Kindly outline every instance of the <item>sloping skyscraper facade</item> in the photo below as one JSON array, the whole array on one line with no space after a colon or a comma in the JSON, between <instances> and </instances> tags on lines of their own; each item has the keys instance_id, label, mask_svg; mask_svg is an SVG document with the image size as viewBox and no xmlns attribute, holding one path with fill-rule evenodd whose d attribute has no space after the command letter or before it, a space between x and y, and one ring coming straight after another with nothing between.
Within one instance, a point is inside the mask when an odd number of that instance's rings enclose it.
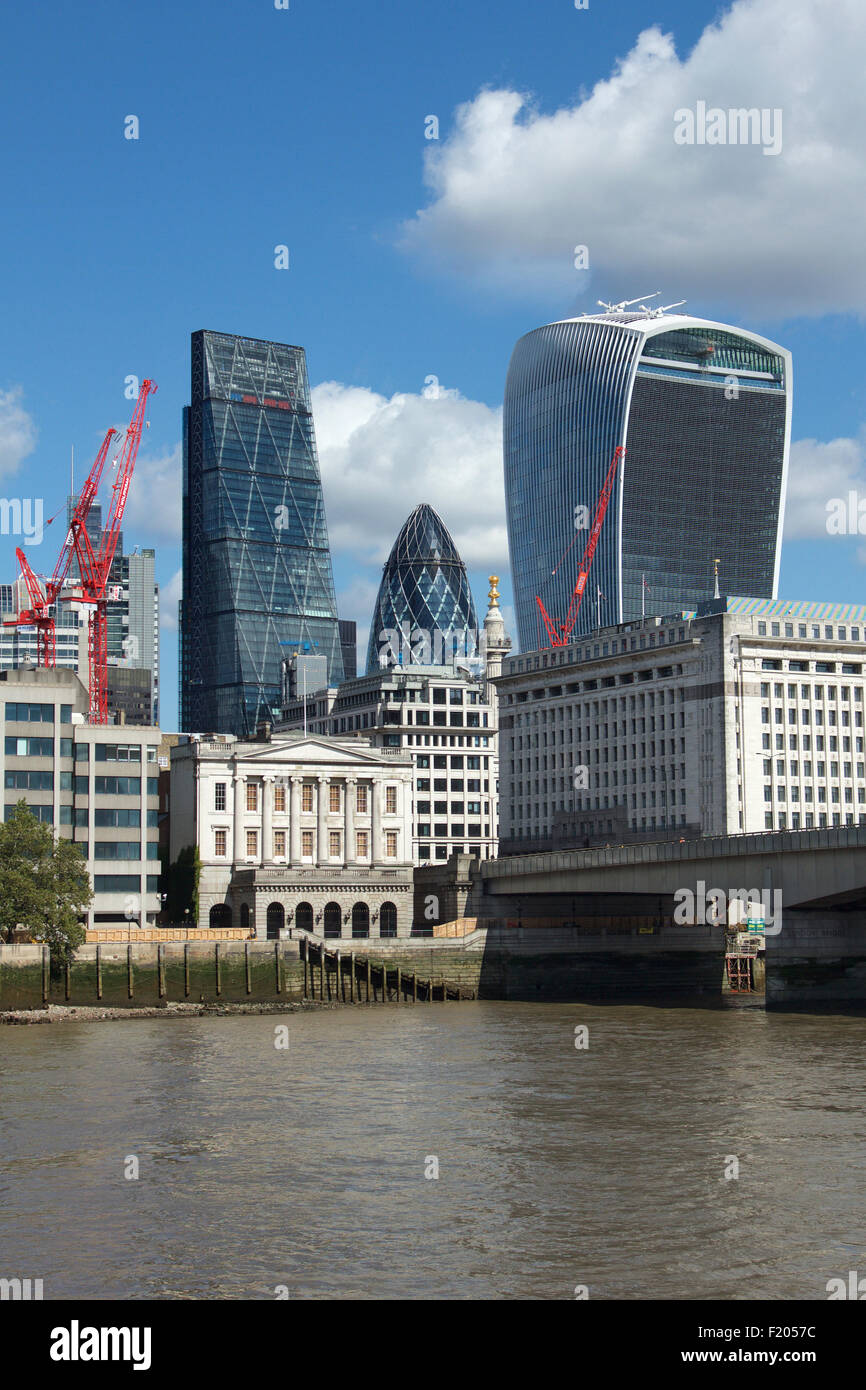
<instances>
[{"instance_id":1,"label":"sloping skyscraper facade","mask_svg":"<svg viewBox=\"0 0 866 1390\"><path fill-rule=\"evenodd\" d=\"M648 615L688 610L713 596L716 558L722 591L770 598L776 595L790 438L791 358L787 349L747 331L683 315L644 310L613 312L560 321L532 331L517 342L510 364L505 394L504 447L507 516L514 596L521 650L546 645L535 596L557 624L565 619L602 483L617 445L626 448L597 549L574 635Z\"/></svg>"},{"instance_id":2,"label":"sloping skyscraper facade","mask_svg":"<svg viewBox=\"0 0 866 1390\"><path fill-rule=\"evenodd\" d=\"M343 678L335 595L304 350L296 347L202 330L192 335L192 394L184 419L183 592L181 607L180 709L182 730L232 733L242 738L255 732L258 721L276 719L281 702L281 660L296 652L325 655L331 684Z\"/></svg>"},{"instance_id":3,"label":"sloping skyscraper facade","mask_svg":"<svg viewBox=\"0 0 866 1390\"><path fill-rule=\"evenodd\" d=\"M401 529L385 565L371 625L367 659L367 674L373 674L389 666L453 664L454 658L474 656L478 640L478 621L464 564L443 521L429 505L421 504L413 511Z\"/></svg>"}]
</instances>

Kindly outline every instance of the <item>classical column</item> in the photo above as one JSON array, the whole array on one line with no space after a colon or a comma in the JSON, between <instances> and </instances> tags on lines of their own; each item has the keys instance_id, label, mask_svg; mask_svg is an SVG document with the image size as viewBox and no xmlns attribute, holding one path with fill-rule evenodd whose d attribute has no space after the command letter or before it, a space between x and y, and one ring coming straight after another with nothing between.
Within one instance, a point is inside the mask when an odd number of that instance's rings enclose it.
<instances>
[{"instance_id":1,"label":"classical column","mask_svg":"<svg viewBox=\"0 0 866 1390\"><path fill-rule=\"evenodd\" d=\"M261 861L263 865L273 863L273 824L274 802L274 789L275 775L266 773L263 777L262 798L262 832Z\"/></svg>"},{"instance_id":2,"label":"classical column","mask_svg":"<svg viewBox=\"0 0 866 1390\"><path fill-rule=\"evenodd\" d=\"M303 777L294 775L290 779L291 786L290 799L290 864L296 866L300 864L302 844L301 831L301 802Z\"/></svg>"},{"instance_id":3,"label":"classical column","mask_svg":"<svg viewBox=\"0 0 866 1390\"><path fill-rule=\"evenodd\" d=\"M244 774L235 772L234 777L234 863L243 863L245 859L245 838L244 827L246 778Z\"/></svg>"},{"instance_id":4,"label":"classical column","mask_svg":"<svg viewBox=\"0 0 866 1390\"><path fill-rule=\"evenodd\" d=\"M357 863L355 824L355 806L357 779L353 777L346 777L344 795L345 799L344 810L344 863L349 864Z\"/></svg>"},{"instance_id":5,"label":"classical column","mask_svg":"<svg viewBox=\"0 0 866 1390\"><path fill-rule=\"evenodd\" d=\"M328 833L328 820L330 779L326 777L318 777L318 830L317 834L318 844L317 862L320 866L328 863L329 854Z\"/></svg>"},{"instance_id":6,"label":"classical column","mask_svg":"<svg viewBox=\"0 0 866 1390\"><path fill-rule=\"evenodd\" d=\"M378 865L384 859L384 850L382 828L382 784L380 780L374 779L371 786L372 806L372 847L371 862Z\"/></svg>"}]
</instances>

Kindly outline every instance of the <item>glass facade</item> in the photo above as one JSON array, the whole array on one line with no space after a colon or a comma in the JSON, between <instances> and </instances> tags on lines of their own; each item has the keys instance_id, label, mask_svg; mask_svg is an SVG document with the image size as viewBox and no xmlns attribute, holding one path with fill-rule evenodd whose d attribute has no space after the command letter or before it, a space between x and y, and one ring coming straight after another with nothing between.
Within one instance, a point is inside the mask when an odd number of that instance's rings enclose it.
<instances>
[{"instance_id":1,"label":"glass facade","mask_svg":"<svg viewBox=\"0 0 866 1390\"><path fill-rule=\"evenodd\" d=\"M198 332L192 336L192 399L184 420L183 595L180 607L180 701L182 730L252 735L259 720L278 718L281 698L281 660L295 652L314 652L327 658L329 683L342 681L343 671L332 571L304 351L297 347L211 332Z\"/></svg>"},{"instance_id":2,"label":"glass facade","mask_svg":"<svg viewBox=\"0 0 866 1390\"><path fill-rule=\"evenodd\" d=\"M789 445L791 394L790 355L785 349L746 332L678 315L653 317L638 312L595 315L548 325L521 338L513 353L506 386L504 432L506 498L513 585L521 650L547 645L535 596L557 623L565 619L604 476L618 444L627 447L598 544L575 634L641 617L642 599L647 616L692 608L713 596L717 557L721 591L774 597L777 585L782 511Z\"/></svg>"},{"instance_id":3,"label":"glass facade","mask_svg":"<svg viewBox=\"0 0 866 1390\"><path fill-rule=\"evenodd\" d=\"M397 537L385 567L371 622L367 660L367 674L374 674L387 666L452 664L455 657L473 657L478 645L478 623L465 566L443 521L431 507L423 503L412 512Z\"/></svg>"}]
</instances>

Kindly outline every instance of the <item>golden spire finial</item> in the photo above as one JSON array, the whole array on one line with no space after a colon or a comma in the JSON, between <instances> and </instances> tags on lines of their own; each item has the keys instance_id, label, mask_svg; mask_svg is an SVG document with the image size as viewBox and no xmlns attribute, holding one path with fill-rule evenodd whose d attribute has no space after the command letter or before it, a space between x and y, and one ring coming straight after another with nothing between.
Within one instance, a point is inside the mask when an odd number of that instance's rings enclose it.
<instances>
[{"instance_id":1,"label":"golden spire finial","mask_svg":"<svg viewBox=\"0 0 866 1390\"><path fill-rule=\"evenodd\" d=\"M489 577L490 588L488 596L490 605L498 605L499 599L499 593L498 588L499 580L499 576L491 575Z\"/></svg>"}]
</instances>

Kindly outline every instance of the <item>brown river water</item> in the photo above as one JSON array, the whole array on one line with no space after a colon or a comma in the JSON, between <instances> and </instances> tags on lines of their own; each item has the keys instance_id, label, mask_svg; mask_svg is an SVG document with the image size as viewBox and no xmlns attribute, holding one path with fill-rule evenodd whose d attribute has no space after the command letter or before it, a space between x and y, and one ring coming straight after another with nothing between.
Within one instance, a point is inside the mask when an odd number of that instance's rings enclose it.
<instances>
[{"instance_id":1,"label":"brown river water","mask_svg":"<svg viewBox=\"0 0 866 1390\"><path fill-rule=\"evenodd\" d=\"M863 1075L866 1019L715 1010L505 1003L335 1009L279 1016L80 1022L0 1029L0 1277L42 1278L45 1299L273 1299L281 1285L290 1298L573 1299L578 1285L598 1299L826 1299L827 1279L866 1272L866 1130ZM280 1027L287 1028L288 1048L274 1046Z\"/></svg>"}]
</instances>

